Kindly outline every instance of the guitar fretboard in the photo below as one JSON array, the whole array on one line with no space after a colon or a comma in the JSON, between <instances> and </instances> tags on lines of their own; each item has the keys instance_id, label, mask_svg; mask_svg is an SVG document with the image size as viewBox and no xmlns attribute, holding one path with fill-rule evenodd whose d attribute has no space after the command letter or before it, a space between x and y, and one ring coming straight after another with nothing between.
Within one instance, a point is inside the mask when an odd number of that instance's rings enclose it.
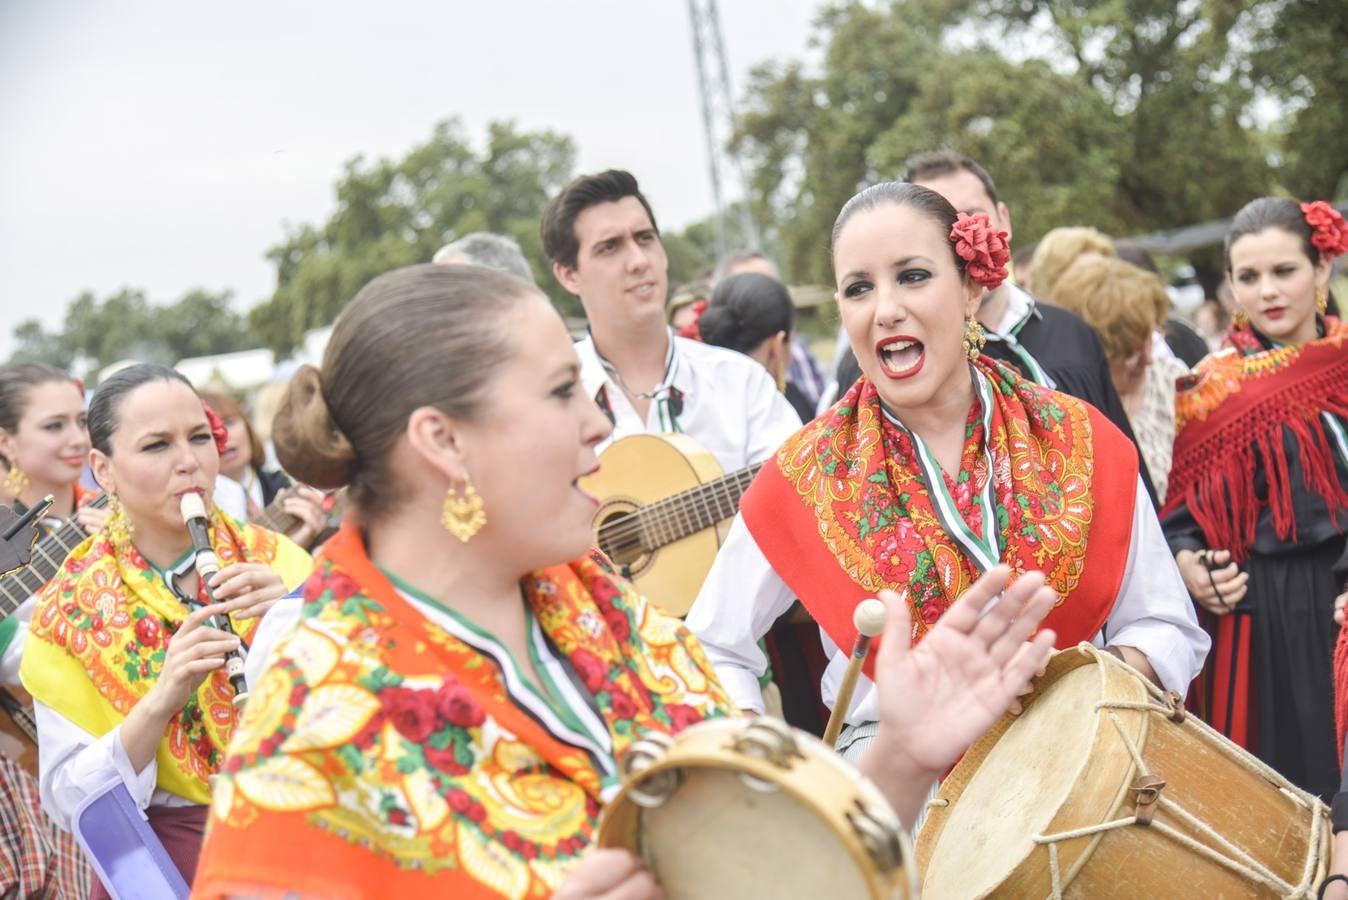
<instances>
[{"instance_id":1,"label":"guitar fretboard","mask_svg":"<svg viewBox=\"0 0 1348 900\"><path fill-rule=\"evenodd\" d=\"M762 463L734 472L640 508L633 513L600 528L598 534L600 546L606 548L612 543L630 544L636 537L645 550L651 551L701 531L734 516L738 510L740 498L761 467Z\"/></svg>"},{"instance_id":2,"label":"guitar fretboard","mask_svg":"<svg viewBox=\"0 0 1348 900\"><path fill-rule=\"evenodd\" d=\"M50 534L36 542L31 550L30 563L0 578L0 619L10 616L29 597L38 592L59 570L65 559L74 548L84 541L87 535L81 526L72 518ZM100 494L87 505L96 508L106 506L107 494Z\"/></svg>"}]
</instances>

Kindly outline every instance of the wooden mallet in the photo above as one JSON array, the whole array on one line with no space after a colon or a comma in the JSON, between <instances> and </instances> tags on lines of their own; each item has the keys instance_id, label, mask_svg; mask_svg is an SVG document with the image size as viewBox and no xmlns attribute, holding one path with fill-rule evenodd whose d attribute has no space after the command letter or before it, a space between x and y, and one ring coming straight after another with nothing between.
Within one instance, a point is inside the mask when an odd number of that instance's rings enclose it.
<instances>
[{"instance_id":1,"label":"wooden mallet","mask_svg":"<svg viewBox=\"0 0 1348 900\"><path fill-rule=\"evenodd\" d=\"M858 633L822 740L831 747L835 745L851 702L855 687L874 638L883 632L888 612L883 602L873 597L860 602L854 610L853 621Z\"/></svg>"}]
</instances>

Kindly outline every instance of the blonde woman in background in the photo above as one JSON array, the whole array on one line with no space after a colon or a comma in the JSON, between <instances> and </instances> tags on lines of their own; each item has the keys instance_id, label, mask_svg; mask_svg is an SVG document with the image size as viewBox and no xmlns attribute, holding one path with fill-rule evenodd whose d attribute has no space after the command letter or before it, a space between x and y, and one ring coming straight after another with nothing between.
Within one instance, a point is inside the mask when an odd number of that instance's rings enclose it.
<instances>
[{"instance_id":1,"label":"blonde woman in background","mask_svg":"<svg viewBox=\"0 0 1348 900\"><path fill-rule=\"evenodd\" d=\"M1075 226L1056 228L1047 233L1035 248L1032 260L1032 266L1025 276L1025 286L1030 293L1043 300L1050 302L1054 286L1065 271L1082 256L1092 256L1113 258L1117 255L1112 239L1095 228Z\"/></svg>"},{"instance_id":2,"label":"blonde woman in background","mask_svg":"<svg viewBox=\"0 0 1348 900\"><path fill-rule=\"evenodd\" d=\"M1113 380L1147 465L1158 499L1164 501L1175 431L1175 379L1188 371L1183 362L1170 356L1153 359L1152 344L1170 304L1162 280L1155 275L1111 256L1093 252L1077 259L1057 276L1045 300L1077 313L1097 331L1104 345ZM1037 251L1035 267L1036 280L1042 271Z\"/></svg>"}]
</instances>

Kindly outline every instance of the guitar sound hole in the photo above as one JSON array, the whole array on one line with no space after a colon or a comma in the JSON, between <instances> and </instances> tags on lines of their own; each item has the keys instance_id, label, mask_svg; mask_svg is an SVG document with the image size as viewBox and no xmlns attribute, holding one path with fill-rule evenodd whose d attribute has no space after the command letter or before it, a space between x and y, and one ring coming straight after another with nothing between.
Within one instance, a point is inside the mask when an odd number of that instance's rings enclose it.
<instances>
[{"instance_id":1,"label":"guitar sound hole","mask_svg":"<svg viewBox=\"0 0 1348 900\"><path fill-rule=\"evenodd\" d=\"M632 572L642 568L646 558L646 551L637 517L629 512L616 510L606 515L601 512L599 528L597 530L598 545L614 563Z\"/></svg>"}]
</instances>

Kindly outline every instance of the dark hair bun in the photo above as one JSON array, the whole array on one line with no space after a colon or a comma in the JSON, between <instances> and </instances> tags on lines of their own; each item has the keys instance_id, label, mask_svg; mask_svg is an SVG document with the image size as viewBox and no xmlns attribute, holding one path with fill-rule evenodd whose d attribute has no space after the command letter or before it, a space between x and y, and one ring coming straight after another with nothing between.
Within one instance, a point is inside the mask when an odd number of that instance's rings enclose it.
<instances>
[{"instance_id":1,"label":"dark hair bun","mask_svg":"<svg viewBox=\"0 0 1348 900\"><path fill-rule=\"evenodd\" d=\"M334 421L323 394L319 370L307 364L300 367L293 377L274 421L272 434L278 460L286 471L299 481L321 489L332 490L348 485L355 473L356 455L350 442Z\"/></svg>"}]
</instances>

